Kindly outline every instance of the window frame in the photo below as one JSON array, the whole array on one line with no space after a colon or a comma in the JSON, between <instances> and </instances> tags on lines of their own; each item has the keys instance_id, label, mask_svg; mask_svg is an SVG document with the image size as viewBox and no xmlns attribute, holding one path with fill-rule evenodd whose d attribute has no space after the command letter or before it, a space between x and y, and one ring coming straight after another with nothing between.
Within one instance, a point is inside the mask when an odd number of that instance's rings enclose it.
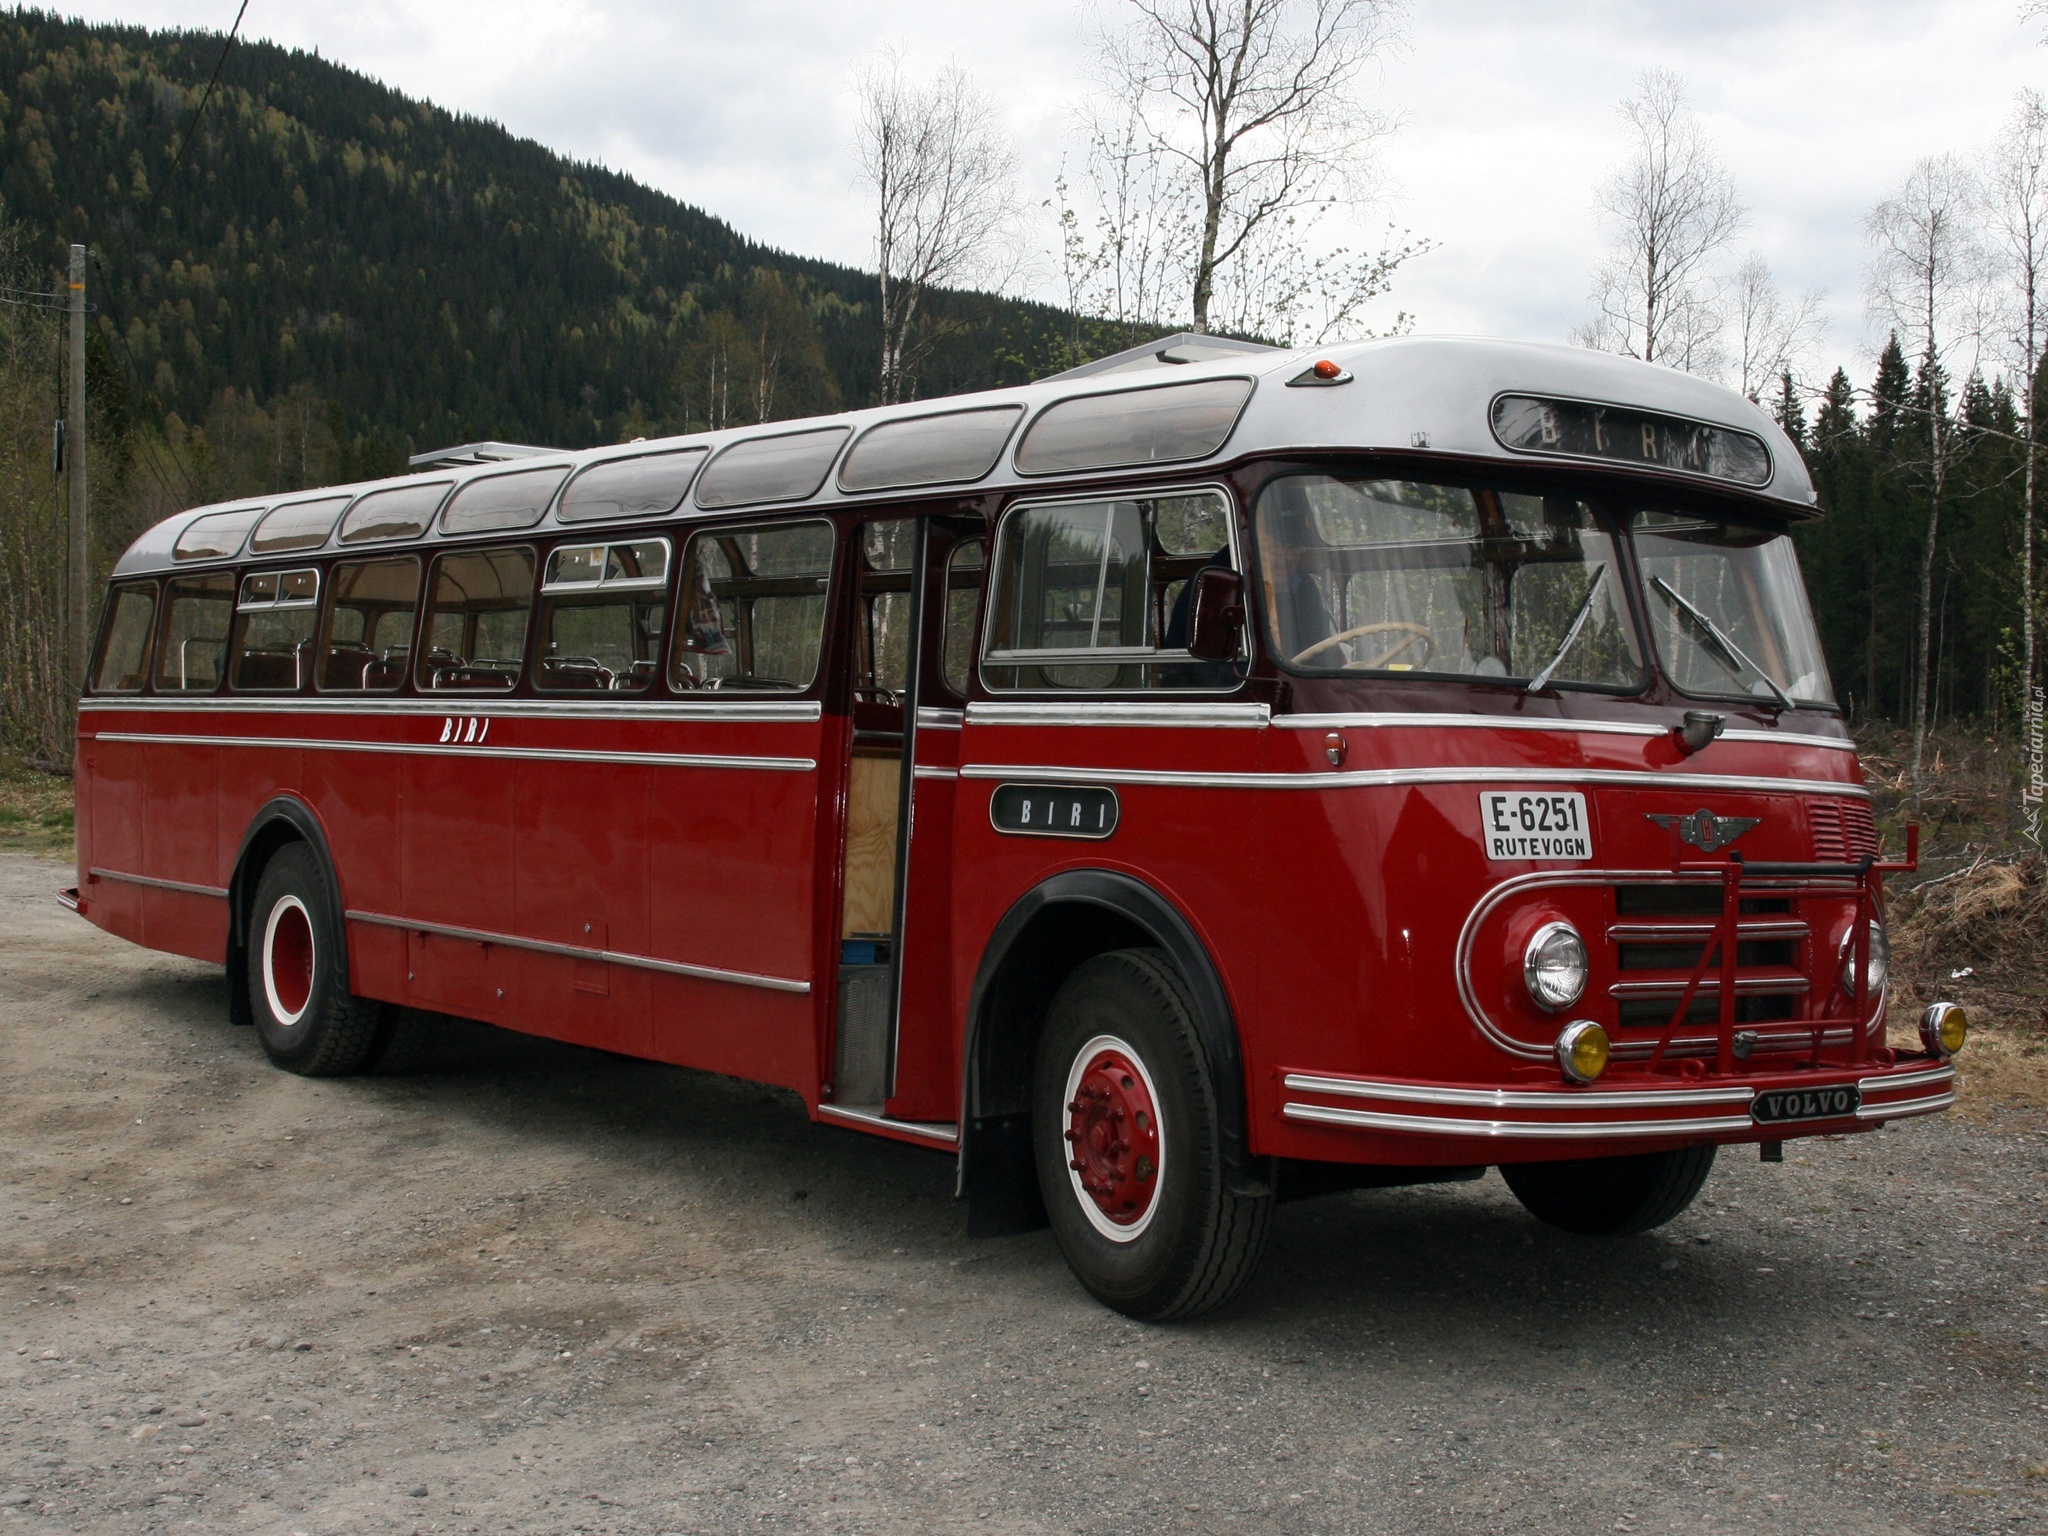
<instances>
[{"instance_id":1,"label":"window frame","mask_svg":"<svg viewBox=\"0 0 2048 1536\"><path fill-rule=\"evenodd\" d=\"M335 559L324 571L320 618L315 637L315 662L313 670L313 693L343 698L380 697L402 692L414 682L412 656L417 653L422 615L426 606L426 564L419 551L388 551L381 554L366 553L360 557ZM329 647L335 610L334 597L338 587L333 575L344 566L402 563L411 563L415 572L415 592L412 621L408 633L412 643L406 666L398 681L389 688L338 689L325 687L320 680Z\"/></svg>"},{"instance_id":2,"label":"window frame","mask_svg":"<svg viewBox=\"0 0 2048 1536\"><path fill-rule=\"evenodd\" d=\"M1103 696L1112 698L1211 699L1241 691L1251 679L1258 658L1253 623L1247 622L1241 631L1238 654L1231 664L1243 669L1233 683L1220 687L1163 687L1156 684L1125 688L1024 688L991 683L987 668L1059 665L1141 665L1164 660L1187 665L1217 665L1181 649L1125 647L1059 650L1053 660L1043 660L1044 652L995 652L991 646L996 601L1012 523L1019 513L1043 507L1186 497L1212 492L1223 500L1232 567L1250 590L1252 575L1246 563L1244 512L1231 486L1219 480L1204 480L1185 485L1117 487L1091 492L1026 494L1002 509L987 537L981 605L977 622L980 633L970 680L991 696L1064 699ZM1032 659L1004 661L1002 655Z\"/></svg>"},{"instance_id":3,"label":"window frame","mask_svg":"<svg viewBox=\"0 0 2048 1536\"><path fill-rule=\"evenodd\" d=\"M1641 604L1640 575L1630 523L1637 492L1568 478L1553 484L1467 465L1353 464L1312 459L1288 460L1258 481L1247 517L1259 570L1247 573L1247 603L1277 673L1289 679L1446 687L1471 686L1516 696L1524 694L1529 679L1422 670L1398 671L1390 669L1347 671L1296 667L1273 631L1278 618L1267 592L1258 527L1258 504L1271 488L1287 478L1312 477L1407 480L1476 492L1537 496L1565 494L1586 506L1616 550L1619 605L1637 650L1638 676L1631 684L1604 684L1552 677L1544 690L1627 699L1646 699L1667 677L1652 645Z\"/></svg>"},{"instance_id":4,"label":"window frame","mask_svg":"<svg viewBox=\"0 0 2048 1536\"><path fill-rule=\"evenodd\" d=\"M835 594L842 581L839 566L842 548L858 541L848 532L864 525L846 522L824 507L744 515L730 523L701 521L685 529L671 564L670 613L660 680L663 688L674 698L697 701L709 694L728 694L755 699L808 699L831 677L835 623ZM700 537L715 538L771 529L798 527L808 523L824 526L832 543L823 567L823 609L813 676L801 690L735 687L695 688L678 686L676 672L687 600L681 577L689 567L690 547Z\"/></svg>"},{"instance_id":5,"label":"window frame","mask_svg":"<svg viewBox=\"0 0 2048 1536\"><path fill-rule=\"evenodd\" d=\"M540 562L535 588L535 614L529 640L532 688L536 695L646 699L667 678L674 624L678 565L674 532L670 530L633 537L615 536L630 532L630 520L613 519L605 538L564 538L549 547ZM594 690L545 685L541 670L546 657L540 646L551 612L551 600L564 595L656 591L663 595L664 609L661 631L655 642L655 672L648 682L639 688ZM661 577L626 577L611 579L604 575L612 548L655 543L664 547L664 568ZM595 548L606 552L598 580L591 582L550 581L547 576L561 552Z\"/></svg>"},{"instance_id":6,"label":"window frame","mask_svg":"<svg viewBox=\"0 0 2048 1536\"><path fill-rule=\"evenodd\" d=\"M444 547L427 551L433 557L424 569L415 626L414 653L408 669L410 684L417 695L430 698L464 697L497 698L513 697L530 684L534 629L540 601L541 545L530 536L499 544L476 544L463 547ZM444 560L523 552L531 559L533 574L520 647L520 668L505 689L443 689L434 687L421 675L428 662L434 612L434 584Z\"/></svg>"},{"instance_id":7,"label":"window frame","mask_svg":"<svg viewBox=\"0 0 2048 1536\"><path fill-rule=\"evenodd\" d=\"M313 631L302 644L315 645L319 634L321 601L325 583L319 566L293 566L243 571L237 586L234 614L230 629L226 673L227 691L237 694L296 694L305 692L309 680L301 660L296 681L288 687L264 687L240 682L237 676L245 656L249 613L312 610L314 617ZM312 596L282 597L284 580L296 576L312 576L313 588ZM267 598L251 598L251 584L267 578L276 582L275 595Z\"/></svg>"},{"instance_id":8,"label":"window frame","mask_svg":"<svg viewBox=\"0 0 2048 1536\"><path fill-rule=\"evenodd\" d=\"M165 608L161 580L155 577L109 582L103 601L99 629L92 652L87 692L94 697L134 697L148 692L154 681L154 663L158 626ZM152 604L144 639L139 671L140 683L133 689L102 688L97 680L104 665L120 594L137 590L148 590Z\"/></svg>"},{"instance_id":9,"label":"window frame","mask_svg":"<svg viewBox=\"0 0 2048 1536\"><path fill-rule=\"evenodd\" d=\"M149 693L170 698L202 698L218 695L226 690L237 620L240 579L233 567L218 567L214 569L170 575L164 584L155 623ZM223 640L219 673L212 687L204 689L170 688L161 685L161 671L175 598L172 589L181 583L194 583L217 579L225 576L230 583L224 595L229 607L229 625Z\"/></svg>"}]
</instances>

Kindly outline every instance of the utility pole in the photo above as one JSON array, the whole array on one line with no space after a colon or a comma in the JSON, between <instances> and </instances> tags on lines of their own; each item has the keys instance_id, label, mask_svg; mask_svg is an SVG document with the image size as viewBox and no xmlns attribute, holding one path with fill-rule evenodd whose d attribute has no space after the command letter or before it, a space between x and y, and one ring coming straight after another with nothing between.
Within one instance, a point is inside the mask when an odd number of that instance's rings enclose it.
<instances>
[{"instance_id":1,"label":"utility pole","mask_svg":"<svg viewBox=\"0 0 2048 1536\"><path fill-rule=\"evenodd\" d=\"M85 309L86 246L74 243L70 248L69 283L69 393L65 448L68 471L69 678L82 692L89 662L91 613L88 604L88 508L85 356L86 352Z\"/></svg>"}]
</instances>

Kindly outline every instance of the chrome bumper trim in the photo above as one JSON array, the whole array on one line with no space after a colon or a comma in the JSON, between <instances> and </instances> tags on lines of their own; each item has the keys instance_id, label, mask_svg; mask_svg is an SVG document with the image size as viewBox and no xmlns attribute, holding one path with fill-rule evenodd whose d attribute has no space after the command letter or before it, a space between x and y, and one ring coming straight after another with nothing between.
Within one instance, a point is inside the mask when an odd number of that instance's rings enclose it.
<instances>
[{"instance_id":1,"label":"chrome bumper trim","mask_svg":"<svg viewBox=\"0 0 2048 1536\"><path fill-rule=\"evenodd\" d=\"M1600 1121L1503 1121L1379 1113L1343 1108L1287 1103L1282 1112L1287 1119L1328 1124L1349 1128L1489 1139L1563 1140L1626 1137L1686 1136L1753 1130L1756 1126L1749 1115L1689 1119Z\"/></svg>"},{"instance_id":2,"label":"chrome bumper trim","mask_svg":"<svg viewBox=\"0 0 2048 1536\"><path fill-rule=\"evenodd\" d=\"M1639 1090L1587 1088L1528 1091L1449 1088L1289 1073L1282 1082L1289 1090L1402 1102L1511 1109L1541 1108L1546 1109L1627 1108L1748 1103L1755 1091L1747 1085L1730 1085L1699 1089Z\"/></svg>"}]
</instances>

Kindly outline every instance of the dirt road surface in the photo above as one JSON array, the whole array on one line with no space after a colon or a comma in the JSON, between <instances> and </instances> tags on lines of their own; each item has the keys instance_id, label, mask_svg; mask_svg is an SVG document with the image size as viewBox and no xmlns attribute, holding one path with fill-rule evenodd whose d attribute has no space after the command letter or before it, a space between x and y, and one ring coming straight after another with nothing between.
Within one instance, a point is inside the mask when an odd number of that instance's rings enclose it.
<instances>
[{"instance_id":1,"label":"dirt road surface","mask_svg":"<svg viewBox=\"0 0 2048 1536\"><path fill-rule=\"evenodd\" d=\"M1727 1156L1697 1207L1659 1234L1615 1243L1573 1239L1535 1225L1499 1183L1334 1196L1282 1208L1271 1259L1239 1303L1192 1325L1141 1327L1102 1310L1076 1288L1045 1234L970 1243L944 1157L809 1124L793 1099L719 1079L468 1027L416 1078L307 1081L275 1072L227 1015L219 970L133 949L63 912L51 899L64 865L0 854L0 1533L670 1532L1658 1532L1935 1533L2048 1531L2048 1140L2040 1115L1914 1123L1849 1141L1795 1143L1782 1167Z\"/></svg>"}]
</instances>

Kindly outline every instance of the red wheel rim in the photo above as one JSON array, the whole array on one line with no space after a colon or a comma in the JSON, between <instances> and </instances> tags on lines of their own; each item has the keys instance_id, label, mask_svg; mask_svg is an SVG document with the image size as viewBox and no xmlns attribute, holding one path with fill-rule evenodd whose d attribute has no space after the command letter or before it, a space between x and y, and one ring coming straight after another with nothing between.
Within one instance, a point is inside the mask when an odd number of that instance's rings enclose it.
<instances>
[{"instance_id":1,"label":"red wheel rim","mask_svg":"<svg viewBox=\"0 0 2048 1536\"><path fill-rule=\"evenodd\" d=\"M266 924L263 961L266 990L273 1011L281 1023L294 1024L303 1015L313 988L315 949L312 927L305 907L296 897L286 896L274 906Z\"/></svg>"},{"instance_id":2,"label":"red wheel rim","mask_svg":"<svg viewBox=\"0 0 2048 1536\"><path fill-rule=\"evenodd\" d=\"M1099 1037L1083 1049L1071 1074L1065 1137L1070 1150L1069 1169L1080 1195L1092 1206L1091 1222L1107 1235L1127 1241L1146 1225L1156 1203L1163 1163L1158 1111L1149 1077L1138 1058L1121 1042Z\"/></svg>"}]
</instances>

